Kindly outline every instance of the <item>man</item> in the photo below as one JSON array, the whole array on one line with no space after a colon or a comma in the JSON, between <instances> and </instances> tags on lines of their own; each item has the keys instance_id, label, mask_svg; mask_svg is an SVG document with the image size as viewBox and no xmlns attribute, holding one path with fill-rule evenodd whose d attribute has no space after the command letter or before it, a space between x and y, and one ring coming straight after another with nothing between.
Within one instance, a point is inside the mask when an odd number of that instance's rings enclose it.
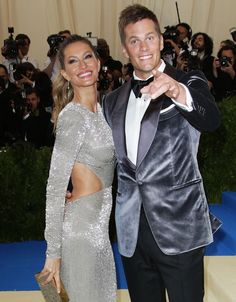
<instances>
[{"instance_id":1,"label":"man","mask_svg":"<svg viewBox=\"0 0 236 302\"><path fill-rule=\"evenodd\" d=\"M119 20L119 27L123 53L130 61L134 68L134 78L107 96L104 101L103 106L105 117L112 128L117 157L118 187L116 202L116 224L119 250L122 256L131 302L165 302L165 288L171 302L202 302L204 293L203 282L203 263L204 247L213 241L212 226L217 229L220 224L215 217L210 221L207 203L197 162L197 151L201 130L214 130L219 124L219 113L208 89L206 77L198 70L189 74L177 70L161 61L160 54L164 44L157 19L153 12L140 5L132 5L122 11ZM138 92L140 80L154 80Z\"/></svg>"},{"instance_id":2,"label":"man","mask_svg":"<svg viewBox=\"0 0 236 302\"><path fill-rule=\"evenodd\" d=\"M7 68L10 76L10 80L13 82L15 82L13 75L13 72L15 68L15 65L18 64L26 62L32 63L37 70L38 66L38 62L33 58L28 55L30 44L31 42L29 37L25 34L18 34L15 39L17 41L18 49L18 54L15 58L11 58L5 57L4 61L3 59L3 63Z\"/></svg>"},{"instance_id":3,"label":"man","mask_svg":"<svg viewBox=\"0 0 236 302\"><path fill-rule=\"evenodd\" d=\"M164 39L164 47L162 53L162 58L167 62L174 66L176 66L177 62L177 58L182 51L188 49L188 45L191 38L192 32L192 30L190 26L186 23L182 22L182 23L177 24L173 32L173 29L171 29L172 35L175 31L176 32L178 33L174 39ZM167 36L170 36L170 31L169 33ZM165 35L163 32L163 36L165 37ZM166 31L168 32L170 29Z\"/></svg>"},{"instance_id":4,"label":"man","mask_svg":"<svg viewBox=\"0 0 236 302\"><path fill-rule=\"evenodd\" d=\"M231 96L236 95L236 48L233 46L229 46L225 45L227 46L222 46L217 55L217 59L214 60L213 67L214 80L213 81L213 89L215 96L216 101L221 101L228 96Z\"/></svg>"},{"instance_id":5,"label":"man","mask_svg":"<svg viewBox=\"0 0 236 302\"><path fill-rule=\"evenodd\" d=\"M106 40L101 38L99 38L97 42L97 52L98 52L102 67L99 76L99 87L98 85L99 90L103 95L103 93L107 94L108 92L113 90L120 86L120 81L122 74L122 63L118 60L113 59L110 54L110 49L108 44Z\"/></svg>"},{"instance_id":6,"label":"man","mask_svg":"<svg viewBox=\"0 0 236 302\"><path fill-rule=\"evenodd\" d=\"M59 46L59 45L62 41L62 39L59 39L60 37L64 39L65 39L71 36L71 34L70 30L64 29L66 30L59 31L57 35L54 35L50 35L47 39L49 42L49 38L53 36L54 36L54 40L56 36L57 36L57 42L51 46L49 43L50 47L50 48L47 55L47 59L45 63L45 67L43 71L46 73L51 80L52 81L54 81L57 77L59 73L60 67L60 65L57 54ZM59 40L61 41L59 42L58 42Z\"/></svg>"},{"instance_id":7,"label":"man","mask_svg":"<svg viewBox=\"0 0 236 302\"><path fill-rule=\"evenodd\" d=\"M176 26L176 27L179 33L178 39L178 43L180 44L180 47L182 43L188 43L190 41L192 34L192 30L189 24L182 22L180 23Z\"/></svg>"},{"instance_id":8,"label":"man","mask_svg":"<svg viewBox=\"0 0 236 302\"><path fill-rule=\"evenodd\" d=\"M191 44L192 48L193 49L197 51L197 55L200 60L201 65L201 69L206 77L208 81L208 84L209 88L212 88L213 76L213 67L214 57L212 56L213 48L213 42L212 38L205 33L201 32L199 32L194 34L191 40Z\"/></svg>"},{"instance_id":9,"label":"man","mask_svg":"<svg viewBox=\"0 0 236 302\"><path fill-rule=\"evenodd\" d=\"M17 88L14 84L9 81L9 77L7 69L5 65L0 64L0 146L13 143L19 136L19 128L20 120L15 110L14 109L14 105L13 100L17 90Z\"/></svg>"},{"instance_id":10,"label":"man","mask_svg":"<svg viewBox=\"0 0 236 302\"><path fill-rule=\"evenodd\" d=\"M53 146L54 141L53 132L53 126L50 120L51 118L51 114L45 111L44 107L40 103L40 97L38 91L34 88L29 88L26 92L26 102L25 111L23 115L22 136L24 140L29 142L35 145L35 147L39 148L43 146Z\"/></svg>"}]
</instances>

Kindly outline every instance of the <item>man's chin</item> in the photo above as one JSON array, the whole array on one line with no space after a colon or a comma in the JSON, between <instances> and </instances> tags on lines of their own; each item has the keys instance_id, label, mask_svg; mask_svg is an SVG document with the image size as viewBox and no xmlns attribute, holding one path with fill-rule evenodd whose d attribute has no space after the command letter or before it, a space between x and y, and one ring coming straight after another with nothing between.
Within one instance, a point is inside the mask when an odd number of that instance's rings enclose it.
<instances>
[{"instance_id":1,"label":"man's chin","mask_svg":"<svg viewBox=\"0 0 236 302\"><path fill-rule=\"evenodd\" d=\"M154 64L144 64L146 65L141 65L140 67L143 71L147 71L147 72L154 69L155 65L154 67Z\"/></svg>"}]
</instances>

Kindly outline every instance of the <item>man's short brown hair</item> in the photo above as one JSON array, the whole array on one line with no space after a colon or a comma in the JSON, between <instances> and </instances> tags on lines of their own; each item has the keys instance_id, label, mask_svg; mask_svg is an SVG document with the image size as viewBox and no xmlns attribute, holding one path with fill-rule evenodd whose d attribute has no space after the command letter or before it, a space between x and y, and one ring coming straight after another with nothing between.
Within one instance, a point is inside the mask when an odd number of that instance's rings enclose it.
<instances>
[{"instance_id":1,"label":"man's short brown hair","mask_svg":"<svg viewBox=\"0 0 236 302\"><path fill-rule=\"evenodd\" d=\"M119 25L118 23L121 42L123 45L125 41L125 32L124 34L125 27L131 23L135 23L144 19L149 19L153 21L155 25L155 28L158 34L161 34L159 23L155 14L150 10L144 6L138 4L134 4L127 7L122 11L121 12L119 19Z\"/></svg>"}]
</instances>

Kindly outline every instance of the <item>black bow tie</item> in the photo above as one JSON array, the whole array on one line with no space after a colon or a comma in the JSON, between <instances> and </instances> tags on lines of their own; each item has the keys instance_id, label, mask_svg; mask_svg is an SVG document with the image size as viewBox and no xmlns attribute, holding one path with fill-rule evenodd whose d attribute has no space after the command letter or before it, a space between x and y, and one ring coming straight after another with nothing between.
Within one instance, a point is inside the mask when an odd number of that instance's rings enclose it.
<instances>
[{"instance_id":1,"label":"black bow tie","mask_svg":"<svg viewBox=\"0 0 236 302\"><path fill-rule=\"evenodd\" d=\"M142 96L142 93L139 91L145 86L146 86L153 81L154 77L152 77L146 80L136 80L133 78L132 77L131 84L131 88L133 91L136 97L137 98Z\"/></svg>"}]
</instances>

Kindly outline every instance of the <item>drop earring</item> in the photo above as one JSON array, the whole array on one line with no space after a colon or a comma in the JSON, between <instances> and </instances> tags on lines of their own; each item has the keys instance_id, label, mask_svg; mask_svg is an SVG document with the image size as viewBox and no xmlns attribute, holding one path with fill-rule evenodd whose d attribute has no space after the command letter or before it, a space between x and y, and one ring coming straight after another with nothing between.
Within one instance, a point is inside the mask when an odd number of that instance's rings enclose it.
<instances>
[{"instance_id":1,"label":"drop earring","mask_svg":"<svg viewBox=\"0 0 236 302\"><path fill-rule=\"evenodd\" d=\"M67 87L66 90L67 98L69 101L70 89L70 82L68 79L67 83Z\"/></svg>"}]
</instances>

